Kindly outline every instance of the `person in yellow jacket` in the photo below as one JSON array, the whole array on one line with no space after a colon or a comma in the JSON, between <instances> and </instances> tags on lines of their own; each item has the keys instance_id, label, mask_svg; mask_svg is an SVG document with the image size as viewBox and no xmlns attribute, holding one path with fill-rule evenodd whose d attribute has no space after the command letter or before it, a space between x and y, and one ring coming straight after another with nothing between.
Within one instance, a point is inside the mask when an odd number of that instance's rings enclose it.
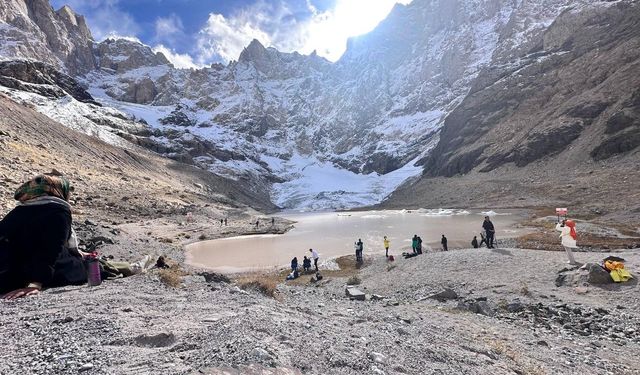
<instances>
[{"instance_id":1,"label":"person in yellow jacket","mask_svg":"<svg viewBox=\"0 0 640 375\"><path fill-rule=\"evenodd\" d=\"M561 223L557 223L556 228L557 231L561 232L560 236L562 245L564 248L568 258L568 263L572 265L578 264L575 260L572 253L572 249L577 248L577 235L574 221L565 219Z\"/></svg>"},{"instance_id":2,"label":"person in yellow jacket","mask_svg":"<svg viewBox=\"0 0 640 375\"><path fill-rule=\"evenodd\" d=\"M385 251L385 256L388 257L388 251L390 246L390 242L387 237L388 236L384 236L383 242L383 246L384 246L386 253Z\"/></svg>"}]
</instances>

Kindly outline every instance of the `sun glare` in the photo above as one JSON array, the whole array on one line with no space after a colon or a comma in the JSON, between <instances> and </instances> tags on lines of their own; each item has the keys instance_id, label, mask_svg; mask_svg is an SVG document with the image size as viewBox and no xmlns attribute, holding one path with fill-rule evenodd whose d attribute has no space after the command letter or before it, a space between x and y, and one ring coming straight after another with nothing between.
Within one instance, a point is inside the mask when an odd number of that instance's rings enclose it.
<instances>
[{"instance_id":1,"label":"sun glare","mask_svg":"<svg viewBox=\"0 0 640 375\"><path fill-rule=\"evenodd\" d=\"M319 18L317 22L311 26L309 31L310 37L307 45L309 49L317 49L319 54L333 61L337 60L344 52L346 48L346 39L352 37L364 34L374 29L390 12L396 3L408 4L411 0L337 0L335 7L333 10Z\"/></svg>"}]
</instances>

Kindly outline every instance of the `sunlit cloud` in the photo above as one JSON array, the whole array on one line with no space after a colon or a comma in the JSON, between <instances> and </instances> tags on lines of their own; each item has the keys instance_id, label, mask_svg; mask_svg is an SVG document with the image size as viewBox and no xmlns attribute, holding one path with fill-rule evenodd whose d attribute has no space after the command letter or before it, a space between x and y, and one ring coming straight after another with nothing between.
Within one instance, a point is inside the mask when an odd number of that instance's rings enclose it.
<instances>
[{"instance_id":1,"label":"sunlit cloud","mask_svg":"<svg viewBox=\"0 0 640 375\"><path fill-rule=\"evenodd\" d=\"M202 65L196 64L191 56L187 54L179 54L163 45L158 45L152 48L155 53L159 52L163 54L176 68L180 69L184 69L197 68L202 67Z\"/></svg>"},{"instance_id":2,"label":"sunlit cloud","mask_svg":"<svg viewBox=\"0 0 640 375\"><path fill-rule=\"evenodd\" d=\"M336 0L320 2L316 0L255 0L249 3L241 2L229 13L221 14L212 12L197 33L182 20L189 20L188 11L178 14L172 12L162 13L164 0L158 2L158 9L153 9L153 14L158 14L154 21L139 24L133 14L139 15L130 2L122 0L50 0L55 7L68 4L79 13L85 15L95 39L100 41L112 35L138 37L147 44L163 50L166 55L171 55L176 66L207 65L213 62L228 62L237 59L242 51L253 39L257 39L264 45L274 47L283 52L298 52L308 54L314 51L332 61L338 60L346 49L348 38L369 32L388 15L396 3L407 4L413 0Z\"/></svg>"},{"instance_id":3,"label":"sunlit cloud","mask_svg":"<svg viewBox=\"0 0 640 375\"><path fill-rule=\"evenodd\" d=\"M197 61L204 62L214 60L220 60L226 62L237 59L242 50L251 40L256 39L267 45L271 45L271 36L265 32L261 30L256 17L260 18L260 15L248 13L244 13L235 17L227 19L223 15L217 14L210 15L206 26L200 33L197 43L199 56Z\"/></svg>"},{"instance_id":4,"label":"sunlit cloud","mask_svg":"<svg viewBox=\"0 0 640 375\"><path fill-rule=\"evenodd\" d=\"M314 51L332 61L339 59L346 49L348 38L369 32L381 21L385 18L397 3L408 4L412 0L337 0L333 8L320 13L309 0L302 2L304 9L295 8L283 1L267 1L260 0L251 5L240 9L228 17L218 14L211 14L205 26L200 32L197 39L198 56L197 60L202 63L214 60L228 61L237 59L243 48L253 39L257 39L266 46L272 46L283 52L298 52L308 54Z\"/></svg>"}]
</instances>

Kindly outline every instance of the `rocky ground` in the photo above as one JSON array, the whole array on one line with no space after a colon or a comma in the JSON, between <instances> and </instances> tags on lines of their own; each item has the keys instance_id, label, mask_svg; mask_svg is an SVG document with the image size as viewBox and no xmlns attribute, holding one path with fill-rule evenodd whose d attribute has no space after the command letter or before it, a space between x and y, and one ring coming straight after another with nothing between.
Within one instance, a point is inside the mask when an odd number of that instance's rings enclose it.
<instances>
[{"instance_id":1,"label":"rocky ground","mask_svg":"<svg viewBox=\"0 0 640 375\"><path fill-rule=\"evenodd\" d=\"M182 277L182 283L176 288L165 285L157 269L143 275L105 282L100 287L69 287L45 291L36 297L0 304L3 313L0 319L4 340L0 344L0 373L71 374L81 372L89 374L247 374L383 374L463 373L510 374L640 374L640 303L636 280L620 285L592 285L586 282L588 271L565 269L563 253L514 249L464 250L432 253L388 263L383 259L369 259L369 265L361 270L357 278L331 277L316 283L280 284L274 299L253 288L226 282L222 277L194 272ZM631 250L617 251L632 271L640 269L640 254ZM366 294L366 301L350 300L344 292L348 281ZM576 258L582 262L598 262L604 257L602 253L577 253ZM571 275L558 283L559 275Z\"/></svg>"}]
</instances>

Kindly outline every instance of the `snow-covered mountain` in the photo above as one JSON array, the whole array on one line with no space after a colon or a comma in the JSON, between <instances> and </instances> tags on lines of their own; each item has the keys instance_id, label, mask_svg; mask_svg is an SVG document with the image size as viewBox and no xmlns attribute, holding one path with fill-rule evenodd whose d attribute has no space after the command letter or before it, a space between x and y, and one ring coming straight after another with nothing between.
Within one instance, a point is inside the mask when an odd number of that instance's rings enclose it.
<instances>
[{"instance_id":1,"label":"snow-covered mountain","mask_svg":"<svg viewBox=\"0 0 640 375\"><path fill-rule=\"evenodd\" d=\"M576 0L415 0L407 6L398 5L373 32L350 40L346 54L334 64L314 54L283 53L253 40L236 60L225 66L218 64L196 70L175 69L164 56L135 40L120 38L94 42L83 18L66 6L55 12L45 0L11 0L0 3L0 56L5 59L26 58L47 62L76 78L102 106L126 113L130 120L143 120L148 126L127 135L111 121L98 121L99 126L175 159L190 162L218 174L246 181L248 187L271 186L273 201L282 207L304 209L341 208L378 203L407 179L423 173L416 161L425 159L439 141L439 131L448 115L457 108L492 67L514 63L538 48L547 29L563 11L609 6L611 2ZM53 104L40 106L45 113L55 113L60 98L49 99ZM77 121L57 115L57 119L72 126Z\"/></svg>"}]
</instances>

